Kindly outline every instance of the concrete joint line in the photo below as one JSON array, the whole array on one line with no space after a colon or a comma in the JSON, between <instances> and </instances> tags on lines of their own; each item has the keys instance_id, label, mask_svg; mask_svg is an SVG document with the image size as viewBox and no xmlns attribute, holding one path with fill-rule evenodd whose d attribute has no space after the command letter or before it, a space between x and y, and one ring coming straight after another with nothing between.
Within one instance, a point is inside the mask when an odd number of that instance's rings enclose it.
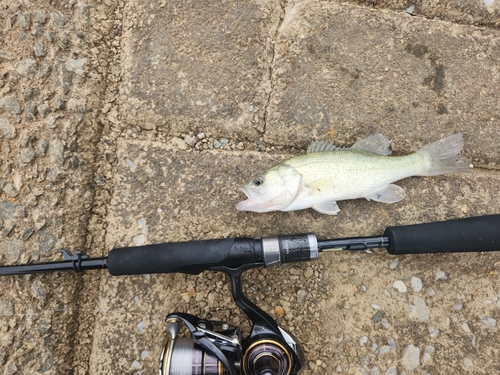
<instances>
[{"instance_id":1,"label":"concrete joint line","mask_svg":"<svg viewBox=\"0 0 500 375\"><path fill-rule=\"evenodd\" d=\"M270 87L269 93L267 97L264 109L263 122L264 126L263 135L266 133L267 127L268 109L274 89L273 78L273 71L275 62L276 52L276 46L282 26L286 20L286 13L287 1L285 0L279 3L282 10L279 19L279 23L274 36L273 40L271 42L272 50L272 56L270 64L268 70L268 76Z\"/></svg>"}]
</instances>

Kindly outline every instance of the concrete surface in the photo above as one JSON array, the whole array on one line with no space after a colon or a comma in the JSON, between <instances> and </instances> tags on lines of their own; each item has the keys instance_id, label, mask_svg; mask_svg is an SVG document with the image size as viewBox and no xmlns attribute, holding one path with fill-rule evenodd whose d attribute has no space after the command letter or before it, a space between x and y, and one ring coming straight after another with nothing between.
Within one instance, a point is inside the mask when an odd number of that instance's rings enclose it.
<instances>
[{"instance_id":1,"label":"concrete surface","mask_svg":"<svg viewBox=\"0 0 500 375\"><path fill-rule=\"evenodd\" d=\"M380 234L386 226L499 213L500 69L500 2L417 2L410 14L401 12L412 4L392 1L351 3L306 1L298 3L272 1L224 2L157 1L20 2L7 0L0 7L0 264L58 261L57 248L79 249L94 257L104 256L115 246L132 246L134 236L144 235L147 243L232 236L253 236L311 231L323 238ZM324 254L314 263L248 271L244 278L246 294L300 340L306 352L305 374L498 374L500 299L498 254L423 255L395 258L377 249L371 253ZM228 281L220 274L111 277L104 271L81 274L32 275L0 278L0 374L154 374L166 333L162 318L174 310L227 320L248 330L248 322L231 300ZM407 193L405 200L392 206L363 200L340 202L341 214L328 218L313 211L261 214L239 212L233 207L243 196L235 189L254 173L304 149L311 139L322 139L346 146L375 131L391 138L396 155L408 153L429 142L457 131L464 132L465 152L476 168L462 175L402 180Z\"/></svg>"}]
</instances>

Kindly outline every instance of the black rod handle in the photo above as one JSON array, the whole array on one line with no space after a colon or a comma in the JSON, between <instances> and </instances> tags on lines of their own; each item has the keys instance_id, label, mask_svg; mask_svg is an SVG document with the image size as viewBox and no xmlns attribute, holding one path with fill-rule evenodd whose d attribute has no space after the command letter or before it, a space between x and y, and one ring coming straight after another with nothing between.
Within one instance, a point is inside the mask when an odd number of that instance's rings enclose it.
<instances>
[{"instance_id":1,"label":"black rod handle","mask_svg":"<svg viewBox=\"0 0 500 375\"><path fill-rule=\"evenodd\" d=\"M388 227L384 234L389 238L389 245L387 249L390 254L446 253L447 252L473 252L496 251L500 250L500 215L497 214L438 222L403 226Z\"/></svg>"},{"instance_id":2,"label":"black rod handle","mask_svg":"<svg viewBox=\"0 0 500 375\"><path fill-rule=\"evenodd\" d=\"M238 267L244 264L254 263L262 261L261 241L251 238L228 238L222 239L164 243L126 248L118 248L111 250L107 258L107 266L111 275L125 275L159 273L172 273L176 272L192 274L196 274L216 266Z\"/></svg>"}]
</instances>

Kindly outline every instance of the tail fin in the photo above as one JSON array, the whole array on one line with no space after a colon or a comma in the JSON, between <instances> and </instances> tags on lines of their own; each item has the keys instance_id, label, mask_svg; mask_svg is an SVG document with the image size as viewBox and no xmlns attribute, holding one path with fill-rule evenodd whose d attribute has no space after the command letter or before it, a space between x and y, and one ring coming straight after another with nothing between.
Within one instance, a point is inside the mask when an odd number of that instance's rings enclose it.
<instances>
[{"instance_id":1,"label":"tail fin","mask_svg":"<svg viewBox=\"0 0 500 375\"><path fill-rule=\"evenodd\" d=\"M460 154L464 144L462 133L456 133L425 146L418 150L416 153L424 158L428 170L420 175L425 176L430 176L455 173L465 171L470 168L470 160L465 156Z\"/></svg>"}]
</instances>

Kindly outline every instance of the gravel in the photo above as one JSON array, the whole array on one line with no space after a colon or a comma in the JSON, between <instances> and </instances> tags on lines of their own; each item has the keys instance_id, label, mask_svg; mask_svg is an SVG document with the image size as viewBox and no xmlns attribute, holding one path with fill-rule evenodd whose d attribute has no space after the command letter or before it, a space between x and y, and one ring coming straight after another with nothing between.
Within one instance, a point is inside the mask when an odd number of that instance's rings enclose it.
<instances>
[{"instance_id":1,"label":"gravel","mask_svg":"<svg viewBox=\"0 0 500 375\"><path fill-rule=\"evenodd\" d=\"M404 282L401 280L396 280L395 282L394 280L393 287L400 293L406 293L408 289Z\"/></svg>"},{"instance_id":2,"label":"gravel","mask_svg":"<svg viewBox=\"0 0 500 375\"><path fill-rule=\"evenodd\" d=\"M425 300L419 297L415 297L415 304L409 306L409 317L413 319L416 319L420 321L425 321L429 320L430 313L430 309L427 306Z\"/></svg>"},{"instance_id":3,"label":"gravel","mask_svg":"<svg viewBox=\"0 0 500 375\"><path fill-rule=\"evenodd\" d=\"M481 324L483 327L490 328L495 328L497 324L497 320L495 318L487 316L481 319Z\"/></svg>"},{"instance_id":4,"label":"gravel","mask_svg":"<svg viewBox=\"0 0 500 375\"><path fill-rule=\"evenodd\" d=\"M441 271L437 271L435 275L435 279L436 281L443 280L447 280L448 278L448 277L445 272Z\"/></svg>"},{"instance_id":5,"label":"gravel","mask_svg":"<svg viewBox=\"0 0 500 375\"><path fill-rule=\"evenodd\" d=\"M52 233L45 231L39 231L39 235L41 236L40 255L41 256L45 255L48 251L52 249L58 241L56 235L55 237Z\"/></svg>"},{"instance_id":6,"label":"gravel","mask_svg":"<svg viewBox=\"0 0 500 375\"><path fill-rule=\"evenodd\" d=\"M84 60L80 59L68 59L65 66L67 70L75 73L76 74L81 76L83 74Z\"/></svg>"},{"instance_id":7,"label":"gravel","mask_svg":"<svg viewBox=\"0 0 500 375\"><path fill-rule=\"evenodd\" d=\"M421 279L416 277L412 277L411 280L410 285L411 283L412 289L416 292L417 292L421 291L423 286L422 281Z\"/></svg>"},{"instance_id":8,"label":"gravel","mask_svg":"<svg viewBox=\"0 0 500 375\"><path fill-rule=\"evenodd\" d=\"M39 10L35 10L33 14L33 20L35 23L44 24L46 21L46 15L43 11Z\"/></svg>"},{"instance_id":9,"label":"gravel","mask_svg":"<svg viewBox=\"0 0 500 375\"><path fill-rule=\"evenodd\" d=\"M42 57L44 54L44 43L41 41L35 45L35 56L38 57Z\"/></svg>"},{"instance_id":10,"label":"gravel","mask_svg":"<svg viewBox=\"0 0 500 375\"><path fill-rule=\"evenodd\" d=\"M21 246L19 241L5 241L4 244L5 249L4 252L5 257L9 263L11 263L15 262L19 259L20 255Z\"/></svg>"},{"instance_id":11,"label":"gravel","mask_svg":"<svg viewBox=\"0 0 500 375\"><path fill-rule=\"evenodd\" d=\"M60 30L64 27L67 22L66 18L64 16L61 12L55 12L51 13L51 19L53 27Z\"/></svg>"},{"instance_id":12,"label":"gravel","mask_svg":"<svg viewBox=\"0 0 500 375\"><path fill-rule=\"evenodd\" d=\"M47 294L47 293L43 284L38 279L33 282L31 289L32 294L34 297L42 300L46 298Z\"/></svg>"},{"instance_id":13,"label":"gravel","mask_svg":"<svg viewBox=\"0 0 500 375\"><path fill-rule=\"evenodd\" d=\"M0 317L5 316L11 316L14 314L14 310L13 306L10 302L6 300L0 299Z\"/></svg>"},{"instance_id":14,"label":"gravel","mask_svg":"<svg viewBox=\"0 0 500 375\"><path fill-rule=\"evenodd\" d=\"M403 366L406 370L411 371L415 370L420 364L420 348L411 344L410 343L403 351L403 355L401 361L401 362Z\"/></svg>"},{"instance_id":15,"label":"gravel","mask_svg":"<svg viewBox=\"0 0 500 375\"><path fill-rule=\"evenodd\" d=\"M16 72L22 76L32 75L36 73L38 68L38 65L36 61L31 59L26 59L19 61L15 66L15 68Z\"/></svg>"},{"instance_id":16,"label":"gravel","mask_svg":"<svg viewBox=\"0 0 500 375\"><path fill-rule=\"evenodd\" d=\"M9 220L13 218L15 213L17 209L17 205L7 200L2 200L4 201L0 201L0 217L5 220Z\"/></svg>"},{"instance_id":17,"label":"gravel","mask_svg":"<svg viewBox=\"0 0 500 375\"><path fill-rule=\"evenodd\" d=\"M21 113L21 108L17 99L15 95L13 93L2 98L0 98L0 107L1 107L6 111L14 115L17 115Z\"/></svg>"}]
</instances>

